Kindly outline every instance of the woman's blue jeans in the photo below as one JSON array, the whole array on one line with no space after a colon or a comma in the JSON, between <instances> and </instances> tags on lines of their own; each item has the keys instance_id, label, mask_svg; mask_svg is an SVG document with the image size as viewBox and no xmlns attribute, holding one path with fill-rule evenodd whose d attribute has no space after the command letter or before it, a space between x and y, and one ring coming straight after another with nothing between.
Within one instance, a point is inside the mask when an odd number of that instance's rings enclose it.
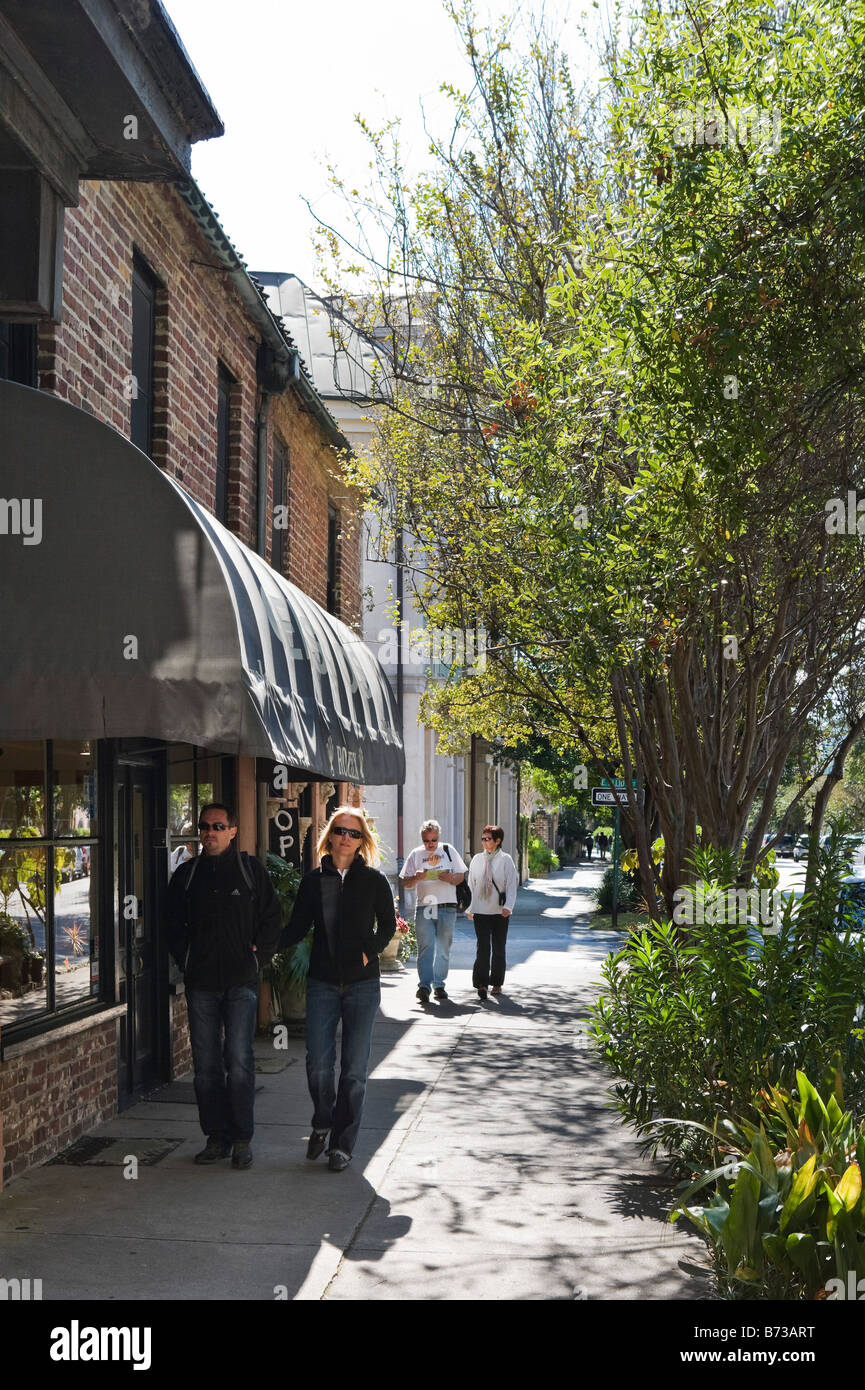
<instances>
[{"instance_id":1,"label":"woman's blue jeans","mask_svg":"<svg viewBox=\"0 0 865 1390\"><path fill-rule=\"evenodd\" d=\"M236 986L224 992L186 989L190 1037L195 1075L194 1085L202 1130L209 1137L235 1142L251 1140L254 1128L253 1117L255 1082L253 1044L258 998L257 990L247 986Z\"/></svg>"},{"instance_id":2,"label":"woman's blue jeans","mask_svg":"<svg viewBox=\"0 0 865 1390\"><path fill-rule=\"evenodd\" d=\"M307 1078L314 1109L312 1123L314 1129L321 1131L330 1130L330 1150L338 1149L350 1155L353 1150L360 1124L365 1094L373 1025L380 1001L380 982L377 977L343 985L336 985L311 978L307 980ZM342 1022L339 1083L335 1082L337 1026Z\"/></svg>"}]
</instances>

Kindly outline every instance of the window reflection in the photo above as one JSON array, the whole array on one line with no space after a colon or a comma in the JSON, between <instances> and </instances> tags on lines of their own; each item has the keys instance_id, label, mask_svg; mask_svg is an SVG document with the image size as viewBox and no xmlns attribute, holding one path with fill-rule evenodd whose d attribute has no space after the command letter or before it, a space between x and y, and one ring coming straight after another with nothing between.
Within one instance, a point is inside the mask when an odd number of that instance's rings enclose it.
<instances>
[{"instance_id":1,"label":"window reflection","mask_svg":"<svg viewBox=\"0 0 865 1390\"><path fill-rule=\"evenodd\" d=\"M85 1001L94 993L94 977L98 984L97 940L92 928L95 921L95 886L99 880L95 865L91 865L94 871L64 878L57 885L55 876L54 907L54 944L56 1007L60 1008Z\"/></svg>"},{"instance_id":2,"label":"window reflection","mask_svg":"<svg viewBox=\"0 0 865 1390\"><path fill-rule=\"evenodd\" d=\"M47 852L44 848L10 847L0 849L0 984L0 1019L5 1026L44 1009L46 1002L46 874Z\"/></svg>"},{"instance_id":3,"label":"window reflection","mask_svg":"<svg viewBox=\"0 0 865 1390\"><path fill-rule=\"evenodd\" d=\"M0 750L0 838L23 836L39 837L46 835L44 798L45 778L43 742L6 743Z\"/></svg>"},{"instance_id":4,"label":"window reflection","mask_svg":"<svg viewBox=\"0 0 865 1390\"><path fill-rule=\"evenodd\" d=\"M89 741L58 741L53 743L53 807L54 821L53 832L55 836L84 836L96 834L95 795L95 775L93 747Z\"/></svg>"}]
</instances>

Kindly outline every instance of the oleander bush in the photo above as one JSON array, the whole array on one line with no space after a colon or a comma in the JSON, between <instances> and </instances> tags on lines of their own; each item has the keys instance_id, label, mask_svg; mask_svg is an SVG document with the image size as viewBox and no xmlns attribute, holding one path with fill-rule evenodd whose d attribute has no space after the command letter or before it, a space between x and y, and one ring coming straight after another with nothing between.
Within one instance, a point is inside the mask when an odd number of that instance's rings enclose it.
<instances>
[{"instance_id":1,"label":"oleander bush","mask_svg":"<svg viewBox=\"0 0 865 1390\"><path fill-rule=\"evenodd\" d=\"M631 874L623 871L620 867L610 864L605 871L597 892L596 901L598 910L603 913L611 913L614 877L618 878L617 889L617 911L633 911L640 906L641 899Z\"/></svg>"},{"instance_id":2,"label":"oleander bush","mask_svg":"<svg viewBox=\"0 0 865 1390\"><path fill-rule=\"evenodd\" d=\"M663 1149L682 1172L699 1171L713 1159L713 1135L721 1118L736 1114L744 1123L759 1123L754 1097L771 1086L792 1092L799 1069L821 1086L839 1069L848 1077L848 1103L855 1114L865 1110L865 1049L862 1020L865 991L865 950L861 935L838 920L839 893L847 866L837 835L820 857L815 894L808 899L785 896L772 927L728 918L735 866L730 856L710 850L696 852L693 877L706 883L704 921L687 924L656 922L632 933L624 947L605 962L601 994L594 1008L594 1037L600 1052L617 1079L613 1088L616 1106L653 1153Z\"/></svg>"}]
</instances>

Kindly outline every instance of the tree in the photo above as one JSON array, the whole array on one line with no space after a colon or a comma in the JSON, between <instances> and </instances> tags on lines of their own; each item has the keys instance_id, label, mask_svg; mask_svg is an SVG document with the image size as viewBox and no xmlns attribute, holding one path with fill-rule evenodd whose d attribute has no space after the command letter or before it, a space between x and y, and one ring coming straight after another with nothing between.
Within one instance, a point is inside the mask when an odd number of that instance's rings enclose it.
<instances>
[{"instance_id":1,"label":"tree","mask_svg":"<svg viewBox=\"0 0 865 1390\"><path fill-rule=\"evenodd\" d=\"M704 843L737 851L750 826L741 872L749 880L795 742L862 656L865 588L857 487L863 487L863 164L857 136L865 103L865 7L804 4L770 25L762 7L650 8L627 49L608 48L612 103L578 99L557 45L538 32L521 59L503 34L481 34L466 10L458 14L475 83L469 96L454 91L454 134L448 146L433 145L434 171L410 191L381 137L373 140L382 180L379 207L393 248L359 319L390 332L391 407L380 427L375 466L385 537L406 524L419 539L408 560L431 622L487 627L487 665L428 695L427 713L443 733L502 731L513 741L535 732L646 789L644 810L626 793L645 897L654 914L687 877L699 823ZM864 709L856 703L823 762L838 774ZM656 884L648 829L657 814L664 840L663 870Z\"/></svg>"}]
</instances>

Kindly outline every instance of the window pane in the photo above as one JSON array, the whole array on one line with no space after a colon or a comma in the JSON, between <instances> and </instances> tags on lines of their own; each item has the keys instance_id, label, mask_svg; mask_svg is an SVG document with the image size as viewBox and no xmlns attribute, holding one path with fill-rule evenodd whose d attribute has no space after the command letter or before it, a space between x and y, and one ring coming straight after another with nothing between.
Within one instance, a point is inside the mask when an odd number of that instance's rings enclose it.
<instances>
[{"instance_id":1,"label":"window pane","mask_svg":"<svg viewBox=\"0 0 865 1390\"><path fill-rule=\"evenodd\" d=\"M193 827L193 781L194 751L190 745L179 745L168 749L169 817L169 828L172 848L183 843L183 838Z\"/></svg>"},{"instance_id":2,"label":"window pane","mask_svg":"<svg viewBox=\"0 0 865 1390\"><path fill-rule=\"evenodd\" d=\"M0 752L0 838L28 835L37 837L46 835L44 808L44 744L40 741L15 743L4 743Z\"/></svg>"},{"instance_id":3,"label":"window pane","mask_svg":"<svg viewBox=\"0 0 865 1390\"><path fill-rule=\"evenodd\" d=\"M20 848L7 847L0 852L0 1021L6 1027L46 1007L45 955L45 890L46 852L44 848Z\"/></svg>"},{"instance_id":4,"label":"window pane","mask_svg":"<svg viewBox=\"0 0 865 1390\"><path fill-rule=\"evenodd\" d=\"M197 762L197 803L195 821L197 827L198 813L202 805L218 799L222 795L221 778L221 758L217 756L199 758Z\"/></svg>"},{"instance_id":5,"label":"window pane","mask_svg":"<svg viewBox=\"0 0 865 1390\"><path fill-rule=\"evenodd\" d=\"M54 900L55 925L54 930L56 1007L60 1008L85 1001L98 994L99 963L96 900L98 878L96 861L98 846L93 845L89 864L83 865L80 858L81 850L73 850L74 866L63 865L60 872L60 883L55 887Z\"/></svg>"},{"instance_id":6,"label":"window pane","mask_svg":"<svg viewBox=\"0 0 865 1390\"><path fill-rule=\"evenodd\" d=\"M87 836L96 834L95 757L94 745L85 741L56 741L53 745L54 821L54 836Z\"/></svg>"}]
</instances>

